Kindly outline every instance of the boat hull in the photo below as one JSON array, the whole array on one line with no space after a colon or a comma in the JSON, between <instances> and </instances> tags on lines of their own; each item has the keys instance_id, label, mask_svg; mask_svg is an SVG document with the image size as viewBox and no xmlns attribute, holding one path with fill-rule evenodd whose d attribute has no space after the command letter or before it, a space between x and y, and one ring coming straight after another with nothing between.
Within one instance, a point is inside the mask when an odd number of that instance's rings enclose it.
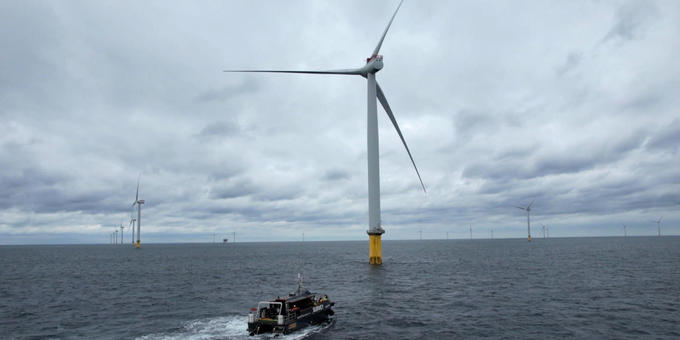
<instances>
[{"instance_id":1,"label":"boat hull","mask_svg":"<svg viewBox=\"0 0 680 340\"><path fill-rule=\"evenodd\" d=\"M261 319L251 323L250 321L248 324L248 331L250 335L253 335L266 333L283 334L285 335L300 329L329 322L334 312L330 307L328 307L318 311L301 315L294 319L286 321L282 324L278 324L275 320L271 320Z\"/></svg>"}]
</instances>

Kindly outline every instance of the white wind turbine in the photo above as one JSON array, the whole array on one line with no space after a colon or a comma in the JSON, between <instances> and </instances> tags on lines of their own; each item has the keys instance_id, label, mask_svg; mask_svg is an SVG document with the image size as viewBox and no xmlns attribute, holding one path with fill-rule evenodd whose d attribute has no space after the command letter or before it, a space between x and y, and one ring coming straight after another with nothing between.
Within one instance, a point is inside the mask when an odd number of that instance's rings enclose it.
<instances>
[{"instance_id":1,"label":"white wind turbine","mask_svg":"<svg viewBox=\"0 0 680 340\"><path fill-rule=\"evenodd\" d=\"M624 224L622 224L623 226L624 237L627 237L627 226Z\"/></svg>"},{"instance_id":2,"label":"white wind turbine","mask_svg":"<svg viewBox=\"0 0 680 340\"><path fill-rule=\"evenodd\" d=\"M515 207L519 209L524 210L527 212L527 225L528 237L528 241L531 241L530 224L530 216L531 206L534 202L536 200L532 200L530 204L526 207L516 206Z\"/></svg>"},{"instance_id":3,"label":"white wind turbine","mask_svg":"<svg viewBox=\"0 0 680 340\"><path fill-rule=\"evenodd\" d=\"M131 218L130 220L129 227L131 227L131 240L133 247L135 244L134 236L135 232L135 223L136 219L135 218Z\"/></svg>"},{"instance_id":4,"label":"white wind turbine","mask_svg":"<svg viewBox=\"0 0 680 340\"><path fill-rule=\"evenodd\" d=\"M659 218L659 220L653 221L651 221L657 224L658 233L658 236L661 236L660 226L662 218Z\"/></svg>"},{"instance_id":5,"label":"white wind turbine","mask_svg":"<svg viewBox=\"0 0 680 340\"><path fill-rule=\"evenodd\" d=\"M318 71L294 70L226 70L224 72L285 73L344 75L354 75L361 76L367 79L367 143L368 177L368 192L369 228L367 232L370 240L369 260L370 264L382 264L381 249L381 235L385 232L381 226L380 209L379 153L379 146L377 116L377 105L376 98L379 100L397 132L410 158L420 182L422 189L426 191L417 167L391 109L383 92L376 80L376 73L383 68L383 56L378 54L387 33L403 1L402 0L395 11L383 33L377 45L363 67L350 69Z\"/></svg>"},{"instance_id":6,"label":"white wind turbine","mask_svg":"<svg viewBox=\"0 0 680 340\"><path fill-rule=\"evenodd\" d=\"M546 226L542 223L541 222L542 228L543 237L545 240L546 236Z\"/></svg>"},{"instance_id":7,"label":"white wind turbine","mask_svg":"<svg viewBox=\"0 0 680 340\"><path fill-rule=\"evenodd\" d=\"M141 216L141 205L145 203L145 201L139 199L139 176L138 178L137 187L135 200L132 205L133 209L136 204L137 206L138 213L137 222L137 237L136 248L140 248L140 238Z\"/></svg>"}]
</instances>

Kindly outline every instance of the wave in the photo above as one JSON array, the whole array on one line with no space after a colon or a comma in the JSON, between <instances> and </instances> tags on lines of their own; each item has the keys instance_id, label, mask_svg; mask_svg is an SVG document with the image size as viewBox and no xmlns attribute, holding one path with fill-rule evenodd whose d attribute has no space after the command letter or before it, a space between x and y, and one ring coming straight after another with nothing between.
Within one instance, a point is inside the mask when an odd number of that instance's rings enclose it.
<instances>
[{"instance_id":1,"label":"wave","mask_svg":"<svg viewBox=\"0 0 680 340\"><path fill-rule=\"evenodd\" d=\"M193 320L185 322L179 330L165 333L155 333L142 336L136 339L143 340L177 340L181 339L198 340L229 339L269 339L275 337L271 334L266 334L254 336L249 336L247 329L247 317L241 315L227 316L211 318ZM331 323L324 325L311 326L295 332L293 334L277 336L276 339L289 340L294 340L303 339L313 334L318 333L333 325L332 321Z\"/></svg>"}]
</instances>

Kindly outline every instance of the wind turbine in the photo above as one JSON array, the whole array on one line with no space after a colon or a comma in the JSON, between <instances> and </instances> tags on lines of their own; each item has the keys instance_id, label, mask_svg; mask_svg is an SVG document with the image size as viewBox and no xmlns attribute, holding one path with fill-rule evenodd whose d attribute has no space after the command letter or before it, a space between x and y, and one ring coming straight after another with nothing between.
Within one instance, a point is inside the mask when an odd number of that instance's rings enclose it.
<instances>
[{"instance_id":1,"label":"wind turbine","mask_svg":"<svg viewBox=\"0 0 680 340\"><path fill-rule=\"evenodd\" d=\"M131 218L129 225L129 227L131 226L131 240L133 247L135 244L134 236L135 232L135 224L136 220L135 218Z\"/></svg>"},{"instance_id":2,"label":"wind turbine","mask_svg":"<svg viewBox=\"0 0 680 340\"><path fill-rule=\"evenodd\" d=\"M124 227L121 222L120 227L121 233L121 237L120 244L123 245L123 231L125 227Z\"/></svg>"},{"instance_id":3,"label":"wind turbine","mask_svg":"<svg viewBox=\"0 0 680 340\"><path fill-rule=\"evenodd\" d=\"M140 248L140 238L141 216L141 205L145 203L145 200L140 200L139 197L139 178L138 176L136 195L135 200L132 205L133 209L136 204L138 209L137 226L137 237L136 248Z\"/></svg>"},{"instance_id":4,"label":"wind turbine","mask_svg":"<svg viewBox=\"0 0 680 340\"><path fill-rule=\"evenodd\" d=\"M623 227L624 237L627 237L627 228L625 224L623 224Z\"/></svg>"},{"instance_id":5,"label":"wind turbine","mask_svg":"<svg viewBox=\"0 0 680 340\"><path fill-rule=\"evenodd\" d=\"M653 221L651 222L657 223L658 235L659 236L661 236L660 225L662 218L659 218L659 220Z\"/></svg>"},{"instance_id":6,"label":"wind turbine","mask_svg":"<svg viewBox=\"0 0 680 340\"><path fill-rule=\"evenodd\" d=\"M546 236L546 226L542 223L541 222L542 228L543 237L545 240Z\"/></svg>"},{"instance_id":7,"label":"wind turbine","mask_svg":"<svg viewBox=\"0 0 680 340\"><path fill-rule=\"evenodd\" d=\"M116 228L115 232L114 243L114 245L117 245L117 243L118 237L117 239L118 234L118 230Z\"/></svg>"},{"instance_id":8,"label":"wind turbine","mask_svg":"<svg viewBox=\"0 0 680 340\"><path fill-rule=\"evenodd\" d=\"M367 150L369 227L367 231L369 238L369 264L382 264L381 245L381 235L386 231L381 227L380 208L379 150L379 143L377 117L377 105L376 98L379 100L397 132L411 160L423 190L426 192L422 179L401 131L394 116L384 93L376 80L376 73L383 68L383 56L378 54L387 33L403 1L402 0L395 11L370 57L366 59L366 64L360 68L322 71L292 70L225 70L224 72L284 73L344 75L350 75L361 76L367 79Z\"/></svg>"},{"instance_id":9,"label":"wind turbine","mask_svg":"<svg viewBox=\"0 0 680 340\"><path fill-rule=\"evenodd\" d=\"M527 225L528 235L528 239L529 243L531 241L530 224L530 216L531 206L534 202L536 200L532 200L530 204L526 207L516 206L515 207L519 209L524 210L527 212Z\"/></svg>"}]
</instances>

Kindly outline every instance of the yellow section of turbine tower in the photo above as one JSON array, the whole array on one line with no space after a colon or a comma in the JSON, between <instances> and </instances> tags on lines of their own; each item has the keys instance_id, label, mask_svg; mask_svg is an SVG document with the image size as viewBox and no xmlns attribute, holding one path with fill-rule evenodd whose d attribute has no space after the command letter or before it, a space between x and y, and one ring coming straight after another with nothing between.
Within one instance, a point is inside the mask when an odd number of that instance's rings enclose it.
<instances>
[{"instance_id":1,"label":"yellow section of turbine tower","mask_svg":"<svg viewBox=\"0 0 680 340\"><path fill-rule=\"evenodd\" d=\"M136 244L136 248L140 248L140 241L138 240Z\"/></svg>"},{"instance_id":2,"label":"yellow section of turbine tower","mask_svg":"<svg viewBox=\"0 0 680 340\"><path fill-rule=\"evenodd\" d=\"M369 235L369 263L376 265L381 265L382 263L381 234L373 235Z\"/></svg>"}]
</instances>

